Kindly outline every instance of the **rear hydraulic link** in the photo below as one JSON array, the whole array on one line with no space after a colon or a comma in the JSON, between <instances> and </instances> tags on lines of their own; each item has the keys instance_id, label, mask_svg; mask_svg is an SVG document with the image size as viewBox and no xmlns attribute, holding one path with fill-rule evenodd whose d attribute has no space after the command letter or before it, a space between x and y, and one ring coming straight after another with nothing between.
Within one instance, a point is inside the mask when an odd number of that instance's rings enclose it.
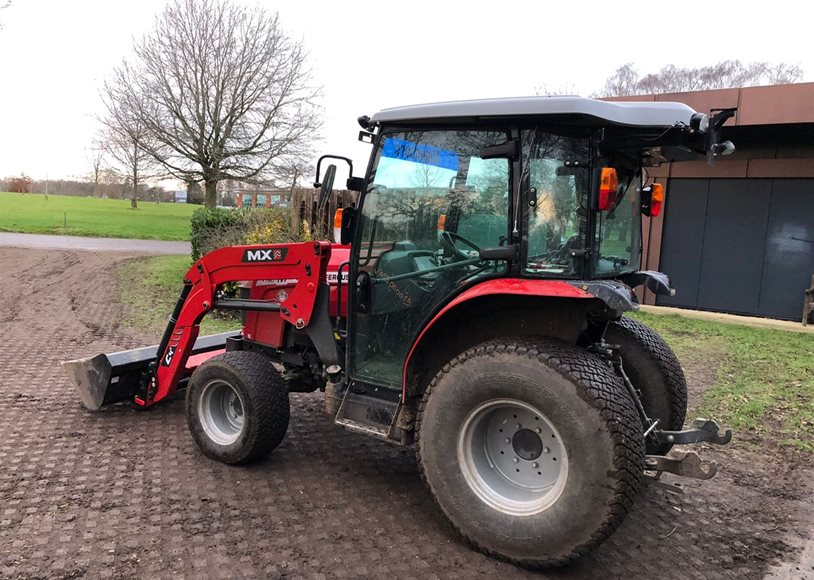
<instances>
[{"instance_id":1,"label":"rear hydraulic link","mask_svg":"<svg viewBox=\"0 0 814 580\"><path fill-rule=\"evenodd\" d=\"M659 446L664 443L680 445L686 445L704 442L720 445L730 443L733 434L729 428L721 436L720 428L716 422L710 419L695 419L694 428L676 431L658 429L659 420L650 420L641 401L641 394L634 386L625 372L622 359L618 352L619 347L606 343L604 337L587 348L609 362L623 381L637 408L643 427L643 436L646 440L651 437ZM651 478L658 479L663 471L682 476L700 479L710 479L716 474L718 466L715 462L704 461L694 452L678 452L675 457L669 457L654 455L647 455L645 473Z\"/></svg>"}]
</instances>

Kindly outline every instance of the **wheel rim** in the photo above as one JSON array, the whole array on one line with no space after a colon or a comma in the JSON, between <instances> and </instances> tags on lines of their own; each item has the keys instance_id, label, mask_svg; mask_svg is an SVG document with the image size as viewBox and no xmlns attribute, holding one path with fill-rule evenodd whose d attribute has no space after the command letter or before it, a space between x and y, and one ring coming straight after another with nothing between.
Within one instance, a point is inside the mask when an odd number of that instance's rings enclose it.
<instances>
[{"instance_id":1,"label":"wheel rim","mask_svg":"<svg viewBox=\"0 0 814 580\"><path fill-rule=\"evenodd\" d=\"M204 432L214 442L221 445L229 445L235 442L240 437L245 424L242 399L239 394L233 386L221 380L214 380L205 385L199 400L198 413Z\"/></svg>"},{"instance_id":2,"label":"wheel rim","mask_svg":"<svg viewBox=\"0 0 814 580\"><path fill-rule=\"evenodd\" d=\"M457 448L458 460L465 478L471 489L483 502L504 513L525 516L536 514L548 508L558 499L564 488L568 473L568 457L560 434L544 414L529 404L513 399L500 399L482 403L468 414L460 429Z\"/></svg>"}]
</instances>

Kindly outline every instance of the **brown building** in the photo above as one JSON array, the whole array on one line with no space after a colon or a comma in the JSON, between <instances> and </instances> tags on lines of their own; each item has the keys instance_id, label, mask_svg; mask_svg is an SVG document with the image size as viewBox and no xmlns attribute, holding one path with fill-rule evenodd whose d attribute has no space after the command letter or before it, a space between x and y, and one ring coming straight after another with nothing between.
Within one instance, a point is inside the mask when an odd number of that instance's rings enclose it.
<instances>
[{"instance_id":1,"label":"brown building","mask_svg":"<svg viewBox=\"0 0 814 580\"><path fill-rule=\"evenodd\" d=\"M628 97L614 100L681 101L701 112L737 106L737 115L725 124L725 138L735 142L736 152L711 166L704 161L676 163L650 169L648 173L666 186L666 204L661 217L644 219L642 268L667 272L677 292L673 298L645 293L645 303L799 320L802 312L803 298L814 273L814 83Z\"/></svg>"}]
</instances>

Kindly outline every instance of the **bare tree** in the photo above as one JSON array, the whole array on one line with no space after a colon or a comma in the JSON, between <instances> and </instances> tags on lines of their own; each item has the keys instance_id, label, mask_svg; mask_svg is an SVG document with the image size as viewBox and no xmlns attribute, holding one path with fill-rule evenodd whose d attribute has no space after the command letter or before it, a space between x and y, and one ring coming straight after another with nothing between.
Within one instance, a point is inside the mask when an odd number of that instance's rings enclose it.
<instances>
[{"instance_id":1,"label":"bare tree","mask_svg":"<svg viewBox=\"0 0 814 580\"><path fill-rule=\"evenodd\" d=\"M138 205L138 188L143 181L159 176L158 165L152 152L161 151L160 145L155 142L142 119L138 116L132 106L136 101L124 103L116 99L116 90L106 83L103 97L106 113L100 120L105 128L102 141L105 152L116 162L118 171L124 175L131 188L131 208L136 209ZM142 99L143 95L134 95Z\"/></svg>"},{"instance_id":2,"label":"bare tree","mask_svg":"<svg viewBox=\"0 0 814 580\"><path fill-rule=\"evenodd\" d=\"M22 194L31 193L32 179L23 173L19 176L10 178L9 183L9 191ZM47 198L47 192L46 194L46 200Z\"/></svg>"},{"instance_id":3,"label":"bare tree","mask_svg":"<svg viewBox=\"0 0 814 580\"><path fill-rule=\"evenodd\" d=\"M93 183L93 196L96 197L99 195L99 186L104 176L104 171L105 153L103 144L95 140L91 148L86 150L86 158L91 168L88 177L89 181Z\"/></svg>"},{"instance_id":4,"label":"bare tree","mask_svg":"<svg viewBox=\"0 0 814 580\"><path fill-rule=\"evenodd\" d=\"M273 174L276 165L314 136L321 124L315 102L321 90L312 86L302 43L293 41L282 31L278 16L261 8L248 8L223 0L174 0L157 19L154 30L134 45L135 59L118 67L108 85L108 94L140 120L154 139L154 145L143 145L172 175L186 182L195 181L204 183L206 206L215 207L218 182L223 179L258 180Z\"/></svg>"},{"instance_id":5,"label":"bare tree","mask_svg":"<svg viewBox=\"0 0 814 580\"><path fill-rule=\"evenodd\" d=\"M605 85L598 95L602 97L680 92L754 86L772 84L784 84L800 82L803 77L803 70L798 66L784 63L772 64L765 62L744 63L738 60L731 60L696 68L681 68L674 65L667 65L657 72L640 76L638 71L632 63L625 64L616 70L606 81Z\"/></svg>"},{"instance_id":6,"label":"bare tree","mask_svg":"<svg viewBox=\"0 0 814 580\"><path fill-rule=\"evenodd\" d=\"M544 83L535 87L535 95L542 96L571 96L579 94L574 83L561 83L557 84L549 83Z\"/></svg>"},{"instance_id":7,"label":"bare tree","mask_svg":"<svg viewBox=\"0 0 814 580\"><path fill-rule=\"evenodd\" d=\"M0 10L7 8L11 5L11 0L8 0L4 1L0 1ZM1 31L3 27L3 23L1 20L0 22L0 29Z\"/></svg>"},{"instance_id":8,"label":"bare tree","mask_svg":"<svg viewBox=\"0 0 814 580\"><path fill-rule=\"evenodd\" d=\"M300 154L295 156L290 156L288 162L280 164L276 172L275 180L280 186L289 188L289 197L288 199L291 223L296 225L299 220L299 214L300 208L295 202L295 189L300 186L301 180L306 179L307 183L307 176L314 174L314 167L306 160L311 157L304 152L300 152Z\"/></svg>"},{"instance_id":9,"label":"bare tree","mask_svg":"<svg viewBox=\"0 0 814 580\"><path fill-rule=\"evenodd\" d=\"M190 181L186 183L187 200L186 203L191 204L203 204L204 200L204 193L199 183L194 181Z\"/></svg>"}]
</instances>

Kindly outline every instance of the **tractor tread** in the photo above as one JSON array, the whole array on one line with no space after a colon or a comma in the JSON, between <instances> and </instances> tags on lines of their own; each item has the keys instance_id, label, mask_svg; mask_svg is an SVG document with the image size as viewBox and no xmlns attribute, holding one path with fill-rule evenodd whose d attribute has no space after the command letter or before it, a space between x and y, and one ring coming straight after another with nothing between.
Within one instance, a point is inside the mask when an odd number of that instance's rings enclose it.
<instances>
[{"instance_id":1,"label":"tractor tread","mask_svg":"<svg viewBox=\"0 0 814 580\"><path fill-rule=\"evenodd\" d=\"M454 529L473 547L490 556L527 568L540 569L564 566L580 558L608 538L624 519L631 508L639 489L643 475L645 450L638 413L623 384L610 364L581 348L549 338L519 338L490 341L474 347L457 356L443 367L426 389L421 400L416 425L416 447L421 477L435 499L421 460L421 423L425 408L434 388L445 374L471 357L503 353L515 353L537 359L567 378L575 380L580 391L579 396L598 409L615 444L613 460L615 471L609 474L609 484L613 490L613 499L608 508L608 517L591 535L588 541L574 548L567 556L543 561L509 558L478 543L467 536L436 499L436 504L444 512Z\"/></svg>"},{"instance_id":2,"label":"tractor tread","mask_svg":"<svg viewBox=\"0 0 814 580\"><path fill-rule=\"evenodd\" d=\"M191 382L195 380L195 374L209 365L223 365L235 373L249 392L255 428L251 429L247 439L236 454L230 454L228 458L214 454L211 450L201 448L205 454L215 459L234 465L247 464L258 460L265 456L279 445L285 437L290 419L290 407L287 388L281 376L267 358L257 353L242 351L232 351L214 357L194 371Z\"/></svg>"},{"instance_id":3,"label":"tractor tread","mask_svg":"<svg viewBox=\"0 0 814 580\"><path fill-rule=\"evenodd\" d=\"M687 409L687 387L684 372L675 353L664 340L655 330L643 323L627 317L622 317L611 324L615 331L625 335L636 341L652 358L661 372L667 388L668 402L670 409L670 424L662 428L670 430L682 430Z\"/></svg>"}]
</instances>

